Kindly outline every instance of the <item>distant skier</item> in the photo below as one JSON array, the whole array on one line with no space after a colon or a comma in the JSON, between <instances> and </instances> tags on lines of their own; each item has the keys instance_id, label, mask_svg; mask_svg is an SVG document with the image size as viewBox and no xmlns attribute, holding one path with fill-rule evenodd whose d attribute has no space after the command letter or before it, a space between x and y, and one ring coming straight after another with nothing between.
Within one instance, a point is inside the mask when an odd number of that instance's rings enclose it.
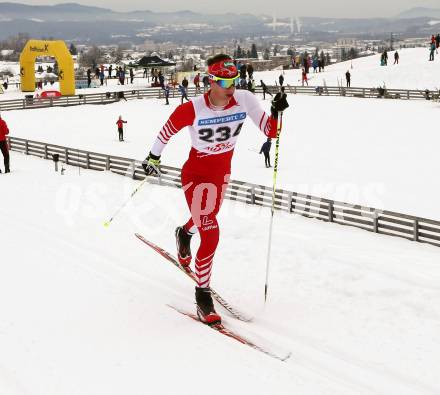
<instances>
[{"instance_id":1,"label":"distant skier","mask_svg":"<svg viewBox=\"0 0 440 395\"><path fill-rule=\"evenodd\" d=\"M6 137L9 133L9 131L8 127L6 123L2 118L0 113L0 150L2 153L4 160L5 173L9 173L10 171L10 163L9 150L8 143ZM1 169L0 172L1 174Z\"/></svg>"},{"instance_id":2,"label":"distant skier","mask_svg":"<svg viewBox=\"0 0 440 395\"><path fill-rule=\"evenodd\" d=\"M306 68L302 68L301 78L302 84L303 87L305 83L308 87L308 80L307 73L305 69Z\"/></svg>"},{"instance_id":3,"label":"distant skier","mask_svg":"<svg viewBox=\"0 0 440 395\"><path fill-rule=\"evenodd\" d=\"M388 54L387 50L384 50L383 55L383 65L387 66L388 62Z\"/></svg>"},{"instance_id":4,"label":"distant skier","mask_svg":"<svg viewBox=\"0 0 440 395\"><path fill-rule=\"evenodd\" d=\"M284 81L284 77L281 73L279 77L279 82L280 86L283 86Z\"/></svg>"},{"instance_id":5,"label":"distant skier","mask_svg":"<svg viewBox=\"0 0 440 395\"><path fill-rule=\"evenodd\" d=\"M394 54L394 64L399 64L399 54L397 50L396 50Z\"/></svg>"},{"instance_id":6,"label":"distant skier","mask_svg":"<svg viewBox=\"0 0 440 395\"><path fill-rule=\"evenodd\" d=\"M128 122L123 120L122 121L122 116L120 115L116 123L118 128L119 140L120 141L124 141L123 136L123 124Z\"/></svg>"},{"instance_id":7,"label":"distant skier","mask_svg":"<svg viewBox=\"0 0 440 395\"><path fill-rule=\"evenodd\" d=\"M348 69L346 73L345 72L346 82L346 86L349 87L351 86L351 74Z\"/></svg>"},{"instance_id":8,"label":"distant skier","mask_svg":"<svg viewBox=\"0 0 440 395\"><path fill-rule=\"evenodd\" d=\"M270 160L270 155L271 143L271 138L268 138L266 142L264 143L263 144L260 150L260 154L263 153L264 155L265 160L265 164L266 168L267 168L271 167Z\"/></svg>"},{"instance_id":9,"label":"distant skier","mask_svg":"<svg viewBox=\"0 0 440 395\"><path fill-rule=\"evenodd\" d=\"M197 96L191 101L177 107L159 133L147 158L143 161L142 165L147 176L158 174L161 154L172 136L188 126L192 147L189 156L181 171L181 181L191 216L185 225L177 227L175 232L179 263L186 267L190 265L192 258L190 244L192 236L198 231L200 236L200 246L195 257L195 274L197 283L195 294L198 315L201 321L208 324L220 322L222 318L215 312L210 288L211 272L220 234L217 216L228 184L231 171L231 162L235 146L246 118L251 118L254 124L268 137L274 138L277 134L277 119L279 111L283 111L289 106L284 96L279 96L282 100L274 101L271 110L271 116L265 113L255 96L245 90L235 90L235 80L239 73L232 59L228 55L220 54L208 59L207 65L211 83L210 90L203 95Z\"/></svg>"},{"instance_id":10,"label":"distant skier","mask_svg":"<svg viewBox=\"0 0 440 395\"><path fill-rule=\"evenodd\" d=\"M268 94L272 97L273 97L273 95L268 89L266 85L263 81L264 80L260 80L260 82L263 92L263 100L265 100L265 95Z\"/></svg>"}]
</instances>

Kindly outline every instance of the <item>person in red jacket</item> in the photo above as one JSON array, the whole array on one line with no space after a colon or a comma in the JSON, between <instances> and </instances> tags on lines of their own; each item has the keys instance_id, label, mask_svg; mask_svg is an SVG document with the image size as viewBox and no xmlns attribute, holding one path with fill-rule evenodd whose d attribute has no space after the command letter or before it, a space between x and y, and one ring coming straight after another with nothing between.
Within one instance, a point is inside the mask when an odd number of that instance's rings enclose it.
<instances>
[{"instance_id":1,"label":"person in red jacket","mask_svg":"<svg viewBox=\"0 0 440 395\"><path fill-rule=\"evenodd\" d=\"M0 149L3 155L4 159L5 173L9 173L10 171L10 162L8 144L6 137L9 133L9 131L8 127L6 123L2 118L0 113ZM0 172L1 174L1 169Z\"/></svg>"},{"instance_id":2,"label":"person in red jacket","mask_svg":"<svg viewBox=\"0 0 440 395\"><path fill-rule=\"evenodd\" d=\"M147 157L142 163L146 176L159 174L160 157L170 138L187 126L191 138L192 146L188 159L183 166L181 174L182 185L191 216L187 222L175 230L178 259L181 265L186 267L191 263L192 257L190 246L192 236L198 231L200 236L200 245L195 257L195 274L197 282L195 293L198 315L201 321L208 324L221 323L221 318L214 309L210 287L211 272L220 234L217 218L228 184L231 171L231 162L235 146L245 120L249 117L266 137L273 138L277 137L277 119L279 111L284 111L288 106L286 99L272 103L271 111L272 115L268 115L261 107L256 97L246 90L235 90L235 84L240 74L230 56L219 54L209 59L207 63L211 86L208 92L178 106L160 131Z\"/></svg>"},{"instance_id":3,"label":"person in red jacket","mask_svg":"<svg viewBox=\"0 0 440 395\"><path fill-rule=\"evenodd\" d=\"M119 137L119 141L124 141L123 136L123 124L128 122L123 120L122 121L122 116L120 115L116 123L118 128Z\"/></svg>"}]
</instances>

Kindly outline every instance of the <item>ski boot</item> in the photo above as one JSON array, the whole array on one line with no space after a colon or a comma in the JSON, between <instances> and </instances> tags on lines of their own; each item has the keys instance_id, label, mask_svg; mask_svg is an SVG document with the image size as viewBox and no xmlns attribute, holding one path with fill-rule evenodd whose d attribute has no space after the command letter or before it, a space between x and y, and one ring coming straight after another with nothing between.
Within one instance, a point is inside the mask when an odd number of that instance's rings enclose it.
<instances>
[{"instance_id":1,"label":"ski boot","mask_svg":"<svg viewBox=\"0 0 440 395\"><path fill-rule=\"evenodd\" d=\"M190 264L192 259L190 245L192 234L186 232L183 227L177 227L175 231L176 243L178 255L178 260L180 264L184 267L188 267Z\"/></svg>"},{"instance_id":2,"label":"ski boot","mask_svg":"<svg viewBox=\"0 0 440 395\"><path fill-rule=\"evenodd\" d=\"M221 318L215 311L210 288L205 288L195 287L195 293L197 308L197 314L201 322L210 325L221 324Z\"/></svg>"}]
</instances>

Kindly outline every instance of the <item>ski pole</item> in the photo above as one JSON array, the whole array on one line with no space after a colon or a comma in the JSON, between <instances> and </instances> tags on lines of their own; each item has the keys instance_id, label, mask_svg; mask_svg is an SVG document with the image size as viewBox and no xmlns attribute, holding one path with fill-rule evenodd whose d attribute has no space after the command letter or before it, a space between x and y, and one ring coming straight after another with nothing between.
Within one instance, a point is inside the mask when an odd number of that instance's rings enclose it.
<instances>
[{"instance_id":1,"label":"ski pole","mask_svg":"<svg viewBox=\"0 0 440 395\"><path fill-rule=\"evenodd\" d=\"M106 228L110 226L110 224L116 217L120 212L128 203L131 199L143 186L148 180L148 176L146 176L136 187L125 201L116 211L110 219L103 224ZM159 177L161 176L161 172L160 172L159 168L156 168L157 173Z\"/></svg>"},{"instance_id":2,"label":"ski pole","mask_svg":"<svg viewBox=\"0 0 440 395\"><path fill-rule=\"evenodd\" d=\"M277 133L275 151L275 156L273 178L273 184L272 199L271 214L269 232L268 248L267 252L266 275L264 295L265 304L267 299L268 286L269 274L270 258L271 254L271 246L272 234L273 222L275 207L275 197L277 174L278 166L279 150L280 134L282 126L282 120L283 112L278 112L277 127Z\"/></svg>"}]
</instances>

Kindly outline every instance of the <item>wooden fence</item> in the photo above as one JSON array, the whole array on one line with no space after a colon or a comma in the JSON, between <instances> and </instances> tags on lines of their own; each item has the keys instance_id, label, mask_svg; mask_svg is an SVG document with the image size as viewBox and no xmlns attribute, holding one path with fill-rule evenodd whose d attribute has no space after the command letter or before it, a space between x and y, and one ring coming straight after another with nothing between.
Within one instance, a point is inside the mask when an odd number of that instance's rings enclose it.
<instances>
[{"instance_id":1,"label":"wooden fence","mask_svg":"<svg viewBox=\"0 0 440 395\"><path fill-rule=\"evenodd\" d=\"M30 95L24 99L6 100L0 100L0 111L28 109L52 107L59 107L74 106L88 104L107 104L117 102L121 100L126 100L150 98L164 98L164 91L159 88L146 88L144 89L133 89L113 91L98 93L91 93L53 98L35 98ZM386 89L384 92L380 92L375 88L359 88L355 87L351 88L339 87L293 86L287 85L285 88L287 93L326 96L339 96L365 98L404 99L410 100L419 99L426 99L426 92L417 90ZM439 92L431 91L428 96L432 100L439 100ZM194 96L198 94L195 87L190 87L188 90L188 96ZM170 97L181 97L177 88L170 91ZM268 89L273 93L278 92L278 87L269 85ZM256 93L262 93L262 87L256 87Z\"/></svg>"},{"instance_id":2,"label":"wooden fence","mask_svg":"<svg viewBox=\"0 0 440 395\"><path fill-rule=\"evenodd\" d=\"M303 216L340 224L352 226L376 233L401 237L411 240L440 246L440 222L428 219L346 203L279 189L276 190L275 205L276 209ZM144 179L145 177L140 161L132 159L92 152L18 138L10 136L9 141L12 150L51 160L54 154L58 154L61 161L69 165L100 171L106 170L138 180ZM240 181L231 180L226 193L226 198L248 204L266 207L271 207L272 200L272 188ZM168 166L161 166L163 173L160 178L152 178L151 182L167 186L181 188L180 169Z\"/></svg>"}]
</instances>

